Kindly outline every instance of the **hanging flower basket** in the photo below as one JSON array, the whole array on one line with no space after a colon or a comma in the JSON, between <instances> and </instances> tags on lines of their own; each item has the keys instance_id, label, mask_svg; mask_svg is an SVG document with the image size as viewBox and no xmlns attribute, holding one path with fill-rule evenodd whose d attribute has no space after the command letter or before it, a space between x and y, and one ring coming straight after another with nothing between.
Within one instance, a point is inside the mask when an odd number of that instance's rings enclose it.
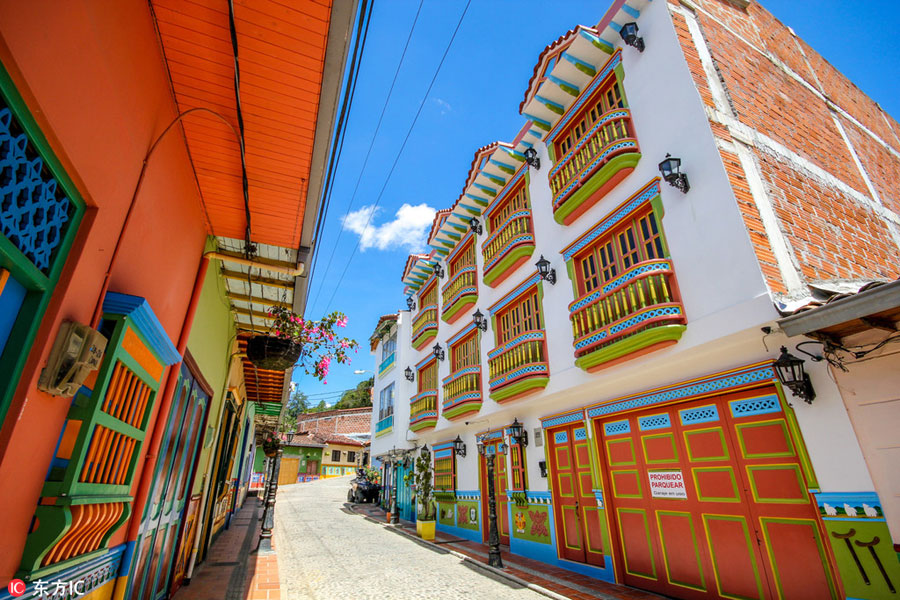
<instances>
[{"instance_id":1,"label":"hanging flower basket","mask_svg":"<svg viewBox=\"0 0 900 600\"><path fill-rule=\"evenodd\" d=\"M250 362L260 369L283 371L295 365L299 359L302 351L302 344L290 339L271 336L254 336L248 340L247 355Z\"/></svg>"}]
</instances>

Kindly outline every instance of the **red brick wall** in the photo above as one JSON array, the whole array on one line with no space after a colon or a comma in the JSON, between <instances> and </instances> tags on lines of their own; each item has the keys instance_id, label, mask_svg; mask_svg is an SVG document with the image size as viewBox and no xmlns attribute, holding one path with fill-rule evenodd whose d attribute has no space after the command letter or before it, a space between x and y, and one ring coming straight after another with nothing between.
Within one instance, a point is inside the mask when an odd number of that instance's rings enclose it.
<instances>
[{"instance_id":1,"label":"red brick wall","mask_svg":"<svg viewBox=\"0 0 900 600\"><path fill-rule=\"evenodd\" d=\"M710 118L711 128L719 143L723 162L765 278L772 293L787 292L773 248L747 182L748 168L761 178L767 199L774 209L778 227L792 256L788 269L797 269L803 283L840 278L865 279L873 278L894 279L900 274L899 226L900 203L893 184L900 179L900 124L755 1L744 9L729 0L691 0L698 10L692 11L677 0L669 0L673 24L701 101L726 116ZM742 125L756 131L761 141L749 147L755 165L742 164L736 153L728 151L735 143L728 129ZM709 82L701 61L697 43L705 44L722 80ZM717 107L710 86L721 86L728 98ZM704 38L698 42L688 28L688 19L695 19ZM853 158L857 155L874 194ZM888 222L894 221L893 236Z\"/></svg>"},{"instance_id":2,"label":"red brick wall","mask_svg":"<svg viewBox=\"0 0 900 600\"><path fill-rule=\"evenodd\" d=\"M369 432L371 427L371 408L364 411L343 412L339 411L331 411L302 415L298 416L297 432L316 432L345 434Z\"/></svg>"}]
</instances>

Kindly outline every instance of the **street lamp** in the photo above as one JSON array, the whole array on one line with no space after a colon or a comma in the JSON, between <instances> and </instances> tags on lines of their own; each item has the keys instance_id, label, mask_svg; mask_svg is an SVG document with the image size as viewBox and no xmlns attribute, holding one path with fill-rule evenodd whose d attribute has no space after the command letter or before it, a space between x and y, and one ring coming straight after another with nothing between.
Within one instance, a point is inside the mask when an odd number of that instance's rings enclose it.
<instances>
[{"instance_id":1,"label":"street lamp","mask_svg":"<svg viewBox=\"0 0 900 600\"><path fill-rule=\"evenodd\" d=\"M436 263L433 268L433 271L437 278L440 279L444 277L444 271L440 263Z\"/></svg>"},{"instance_id":2,"label":"street lamp","mask_svg":"<svg viewBox=\"0 0 900 600\"><path fill-rule=\"evenodd\" d=\"M508 427L508 432L511 438L517 442L521 446L525 447L528 443L528 439L527 430L525 430L524 426L518 422L516 417L513 424Z\"/></svg>"},{"instance_id":3,"label":"street lamp","mask_svg":"<svg viewBox=\"0 0 900 600\"><path fill-rule=\"evenodd\" d=\"M555 285L556 279L556 274L555 269L550 268L550 262L541 255L539 261L535 262L540 279L548 281L551 285Z\"/></svg>"},{"instance_id":4,"label":"street lamp","mask_svg":"<svg viewBox=\"0 0 900 600\"><path fill-rule=\"evenodd\" d=\"M409 310L411 311L415 310L415 302L412 296L408 296L406 300L406 304L407 304Z\"/></svg>"},{"instance_id":5,"label":"street lamp","mask_svg":"<svg viewBox=\"0 0 900 600\"><path fill-rule=\"evenodd\" d=\"M404 372L405 377L408 381L413 382L415 378L414 374L411 368L407 367Z\"/></svg>"},{"instance_id":6,"label":"street lamp","mask_svg":"<svg viewBox=\"0 0 900 600\"><path fill-rule=\"evenodd\" d=\"M482 331L487 331L488 326L487 321L484 316L478 308L475 313L472 314L473 322L476 327Z\"/></svg>"},{"instance_id":7,"label":"street lamp","mask_svg":"<svg viewBox=\"0 0 900 600\"><path fill-rule=\"evenodd\" d=\"M471 231L477 235L481 235L483 232L483 228L479 221L476 217L472 217L469 222Z\"/></svg>"},{"instance_id":8,"label":"street lamp","mask_svg":"<svg viewBox=\"0 0 900 600\"><path fill-rule=\"evenodd\" d=\"M816 396L808 374L804 371L804 360L788 353L786 347L782 346L780 356L774 363L775 372L782 384L789 388L795 396L799 397L809 404L812 403Z\"/></svg>"},{"instance_id":9,"label":"street lamp","mask_svg":"<svg viewBox=\"0 0 900 600\"><path fill-rule=\"evenodd\" d=\"M487 469L488 491L489 523L489 536L488 540L489 546L489 566L500 568L504 567L501 556L500 549L500 543L497 518L494 476L494 468L495 452L489 453L483 437L480 437L477 442L479 454L484 457Z\"/></svg>"},{"instance_id":10,"label":"street lamp","mask_svg":"<svg viewBox=\"0 0 900 600\"><path fill-rule=\"evenodd\" d=\"M640 52L644 52L645 46L643 38L638 36L639 28L635 22L623 24L620 30L620 34L624 42L628 45L635 47Z\"/></svg>"},{"instance_id":11,"label":"street lamp","mask_svg":"<svg viewBox=\"0 0 900 600\"><path fill-rule=\"evenodd\" d=\"M524 151L525 160L529 167L533 167L537 170L540 170L540 160L535 149L531 147Z\"/></svg>"},{"instance_id":12,"label":"street lamp","mask_svg":"<svg viewBox=\"0 0 900 600\"><path fill-rule=\"evenodd\" d=\"M680 172L681 162L681 158L673 157L667 152L665 159L659 163L658 167L662 175L664 180L674 187L686 194L690 188L687 175Z\"/></svg>"},{"instance_id":13,"label":"street lamp","mask_svg":"<svg viewBox=\"0 0 900 600\"><path fill-rule=\"evenodd\" d=\"M445 359L445 351L441 348L440 344L436 344L433 348L433 354L436 359L442 361Z\"/></svg>"},{"instance_id":14,"label":"street lamp","mask_svg":"<svg viewBox=\"0 0 900 600\"><path fill-rule=\"evenodd\" d=\"M398 473L398 455L395 449L391 449L391 463L392 471L391 475L392 481L390 496L390 522L393 526L399 523L399 516L397 508L397 486L399 482Z\"/></svg>"},{"instance_id":15,"label":"street lamp","mask_svg":"<svg viewBox=\"0 0 900 600\"><path fill-rule=\"evenodd\" d=\"M455 454L462 457L466 457L466 446L459 434L455 440L454 439L453 446Z\"/></svg>"}]
</instances>

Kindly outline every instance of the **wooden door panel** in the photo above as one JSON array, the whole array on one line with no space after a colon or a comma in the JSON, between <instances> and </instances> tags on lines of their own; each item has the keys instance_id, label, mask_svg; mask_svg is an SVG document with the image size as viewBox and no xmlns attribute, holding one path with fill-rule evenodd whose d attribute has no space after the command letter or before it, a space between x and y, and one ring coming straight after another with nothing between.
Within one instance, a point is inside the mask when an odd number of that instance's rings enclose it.
<instances>
[{"instance_id":1,"label":"wooden door panel","mask_svg":"<svg viewBox=\"0 0 900 600\"><path fill-rule=\"evenodd\" d=\"M701 550L694 524L694 517L691 512L669 511L656 511L657 526L659 531L661 548L668 582L673 585L679 586L703 592L707 589L701 557ZM684 544L684 540L690 540L690 546Z\"/></svg>"},{"instance_id":2,"label":"wooden door panel","mask_svg":"<svg viewBox=\"0 0 900 600\"><path fill-rule=\"evenodd\" d=\"M617 518L623 542L623 557L625 565L625 571L631 575L656 581L656 563L645 510L633 508L618 508L617 513Z\"/></svg>"},{"instance_id":3,"label":"wooden door panel","mask_svg":"<svg viewBox=\"0 0 900 600\"><path fill-rule=\"evenodd\" d=\"M733 598L762 600L765 596L756 553L746 519L741 516L713 515L703 515L704 528L706 533L708 547L712 560L717 590L720 596Z\"/></svg>"},{"instance_id":4,"label":"wooden door panel","mask_svg":"<svg viewBox=\"0 0 900 600\"><path fill-rule=\"evenodd\" d=\"M297 475L299 468L300 458L287 458L282 456L278 480L278 485L292 484L297 482Z\"/></svg>"},{"instance_id":5,"label":"wooden door panel","mask_svg":"<svg viewBox=\"0 0 900 600\"><path fill-rule=\"evenodd\" d=\"M824 570L815 566L827 561L817 524L814 520L794 519L761 518L761 526L767 551L771 561L775 583L780 597L785 600L822 599L833 598L834 592L830 579Z\"/></svg>"}]
</instances>

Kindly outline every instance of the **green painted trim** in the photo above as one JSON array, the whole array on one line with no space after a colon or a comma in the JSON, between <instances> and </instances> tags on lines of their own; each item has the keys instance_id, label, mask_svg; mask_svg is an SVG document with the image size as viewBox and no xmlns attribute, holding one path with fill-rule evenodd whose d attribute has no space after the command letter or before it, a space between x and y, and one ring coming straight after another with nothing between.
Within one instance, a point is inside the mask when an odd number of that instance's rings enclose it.
<instances>
[{"instance_id":1,"label":"green painted trim","mask_svg":"<svg viewBox=\"0 0 900 600\"><path fill-rule=\"evenodd\" d=\"M755 465L748 465L745 467L748 475L750 489L754 501L758 503L781 504L809 504L811 500L804 487L804 481L801 470L799 465L790 463L789 464L767 465L769 464ZM801 497L795 498L767 497L763 497L759 495L753 473L759 471L770 471L772 470L792 470L796 476L798 489Z\"/></svg>"},{"instance_id":2,"label":"green painted trim","mask_svg":"<svg viewBox=\"0 0 900 600\"><path fill-rule=\"evenodd\" d=\"M675 462L679 462L678 450L674 438L674 433L670 432L650 435L642 435L641 440L642 450L644 454L644 462L649 465L658 464L663 464ZM646 443L648 439L664 439L664 438L670 441L672 451L676 459L649 460Z\"/></svg>"},{"instance_id":3,"label":"green painted trim","mask_svg":"<svg viewBox=\"0 0 900 600\"><path fill-rule=\"evenodd\" d=\"M459 296L457 300L445 308L441 318L443 321L448 322L456 314L467 306L474 305L478 299L478 295L477 291L473 294L466 294Z\"/></svg>"},{"instance_id":4,"label":"green painted trim","mask_svg":"<svg viewBox=\"0 0 900 600\"><path fill-rule=\"evenodd\" d=\"M437 333L438 329L436 328L426 333L416 341L412 342L412 346L417 350L419 350L423 347L429 342L433 339L437 337Z\"/></svg>"},{"instance_id":5,"label":"green painted trim","mask_svg":"<svg viewBox=\"0 0 900 600\"><path fill-rule=\"evenodd\" d=\"M575 365L585 370L621 357L655 344L666 341L678 341L686 329L686 325L678 324L665 325L641 331L576 359Z\"/></svg>"},{"instance_id":6,"label":"green painted trim","mask_svg":"<svg viewBox=\"0 0 900 600\"><path fill-rule=\"evenodd\" d=\"M757 598L763 598L763 589L758 564L751 540L746 519L742 516L702 514L702 518L705 536L708 541L710 556L715 574L714 579L719 595L726 596L721 587L722 572L727 569L730 563L718 560L709 533L709 522L714 520L736 522L740 524L744 534L747 555L752 562L753 569L757 588Z\"/></svg>"},{"instance_id":7,"label":"green painted trim","mask_svg":"<svg viewBox=\"0 0 900 600\"><path fill-rule=\"evenodd\" d=\"M6 349L0 359L0 425L4 422L15 391L47 307L82 221L85 211L85 204L78 190L59 161L4 66L0 62L0 92L33 146L70 200L74 208L68 227L57 249L49 272L45 275L38 269L4 236L0 235L0 267L6 268L27 290L17 318L10 332Z\"/></svg>"},{"instance_id":8,"label":"green painted trim","mask_svg":"<svg viewBox=\"0 0 900 600\"><path fill-rule=\"evenodd\" d=\"M591 40L592 45L610 55L615 51L613 49L603 44L596 40Z\"/></svg>"},{"instance_id":9,"label":"green painted trim","mask_svg":"<svg viewBox=\"0 0 900 600\"><path fill-rule=\"evenodd\" d=\"M617 82L619 83L619 88L621 95L622 100L625 108L629 108L629 104L627 100L625 88L623 84L625 77L625 73L624 66L621 59L618 64L612 69L616 75Z\"/></svg>"},{"instance_id":10,"label":"green painted trim","mask_svg":"<svg viewBox=\"0 0 900 600\"><path fill-rule=\"evenodd\" d=\"M817 548L832 599L837 598L835 586L821 536L814 520L810 519L800 519L782 518L760 517L760 523L763 535L763 540L774 574L779 597L783 599L784 593L782 582L782 576L772 548L770 534L767 526L771 523L797 525L802 524L808 526L816 543ZM871 574L872 579L878 576Z\"/></svg>"},{"instance_id":11,"label":"green painted trim","mask_svg":"<svg viewBox=\"0 0 900 600\"><path fill-rule=\"evenodd\" d=\"M549 375L542 377L533 377L520 380L510 385L495 391L491 391L489 395L492 400L499 402L528 390L545 387L549 381Z\"/></svg>"},{"instance_id":12,"label":"green painted trim","mask_svg":"<svg viewBox=\"0 0 900 600\"><path fill-rule=\"evenodd\" d=\"M656 515L657 527L659 532L662 549L662 556L668 581L672 584L690 589L702 591L707 591L705 576L699 550L699 544L693 522L693 513L675 511L657 510ZM665 538L661 521L661 516L686 517L690 528L697 570L699 573L701 582L699 586L685 582L679 582L673 578L668 563L668 558L669 552L666 546ZM675 550L676 552L683 551L683 548L679 545Z\"/></svg>"},{"instance_id":13,"label":"green painted trim","mask_svg":"<svg viewBox=\"0 0 900 600\"><path fill-rule=\"evenodd\" d=\"M774 381L778 392L778 398L787 421L788 427L792 435L792 439L801 465L804 478L808 488L818 488L820 487L803 438L792 407L787 401L780 381Z\"/></svg>"},{"instance_id":14,"label":"green painted trim","mask_svg":"<svg viewBox=\"0 0 900 600\"><path fill-rule=\"evenodd\" d=\"M631 570L628 565L627 554L624 551L622 557L624 565L624 569L628 574L639 577L657 580L657 574L655 562L655 555L647 521L647 512L645 509L631 508L619 508L617 511L617 518L619 531L623 531L621 516L624 513L637 514L642 517L645 537L647 543L647 547L651 562L651 572L647 573Z\"/></svg>"},{"instance_id":15,"label":"green painted trim","mask_svg":"<svg viewBox=\"0 0 900 600\"><path fill-rule=\"evenodd\" d=\"M547 132L549 132L551 128L551 126L542 122L531 120L534 126L538 128Z\"/></svg>"},{"instance_id":16,"label":"green painted trim","mask_svg":"<svg viewBox=\"0 0 900 600\"><path fill-rule=\"evenodd\" d=\"M375 437L378 438L382 437L387 434L392 432L393 428L392 426L391 426L377 433L376 433Z\"/></svg>"},{"instance_id":17,"label":"green painted trim","mask_svg":"<svg viewBox=\"0 0 900 600\"><path fill-rule=\"evenodd\" d=\"M578 62L572 63L576 69L581 71L591 77L594 77L596 74L596 70L588 66Z\"/></svg>"},{"instance_id":18,"label":"green painted trim","mask_svg":"<svg viewBox=\"0 0 900 600\"><path fill-rule=\"evenodd\" d=\"M769 420L737 424L735 427L738 433L738 441L743 458L748 459L770 458L783 457L794 457L796 454L794 450L794 445L789 432L785 419L781 418ZM748 452L744 443L743 430L773 425L774 424L780 425L784 437L788 445L788 450L785 452L775 452L753 453Z\"/></svg>"},{"instance_id":19,"label":"green painted trim","mask_svg":"<svg viewBox=\"0 0 900 600\"><path fill-rule=\"evenodd\" d=\"M695 467L691 469L694 486L697 494L698 501L711 502L736 503L742 502L738 490L734 470L731 466L720 466L718 467ZM731 481L733 497L711 497L703 496L698 483L697 474L704 472L728 472Z\"/></svg>"},{"instance_id":20,"label":"green painted trim","mask_svg":"<svg viewBox=\"0 0 900 600\"><path fill-rule=\"evenodd\" d=\"M559 115L563 115L565 111L564 109L558 106L545 102L540 102L544 107L554 113Z\"/></svg>"},{"instance_id":21,"label":"green painted trim","mask_svg":"<svg viewBox=\"0 0 900 600\"><path fill-rule=\"evenodd\" d=\"M449 419L473 412L478 412L482 405L482 401L478 400L479 401L469 401L454 407L448 410L443 410L442 413L445 418Z\"/></svg>"},{"instance_id":22,"label":"green painted trim","mask_svg":"<svg viewBox=\"0 0 900 600\"><path fill-rule=\"evenodd\" d=\"M536 246L533 244L523 244L515 248L505 256L493 267L489 271L483 275L483 281L486 285L490 285L494 281L506 272L515 262L524 257L531 256Z\"/></svg>"},{"instance_id":23,"label":"green painted trim","mask_svg":"<svg viewBox=\"0 0 900 600\"><path fill-rule=\"evenodd\" d=\"M424 429L431 428L435 427L437 422L437 417L433 420L426 420L409 426L409 430L416 432Z\"/></svg>"},{"instance_id":24,"label":"green painted trim","mask_svg":"<svg viewBox=\"0 0 900 600\"><path fill-rule=\"evenodd\" d=\"M617 173L624 168L635 168L642 156L640 152L628 152L616 156L611 159L565 200L561 206L554 211L554 220L560 224L585 202Z\"/></svg>"}]
</instances>

